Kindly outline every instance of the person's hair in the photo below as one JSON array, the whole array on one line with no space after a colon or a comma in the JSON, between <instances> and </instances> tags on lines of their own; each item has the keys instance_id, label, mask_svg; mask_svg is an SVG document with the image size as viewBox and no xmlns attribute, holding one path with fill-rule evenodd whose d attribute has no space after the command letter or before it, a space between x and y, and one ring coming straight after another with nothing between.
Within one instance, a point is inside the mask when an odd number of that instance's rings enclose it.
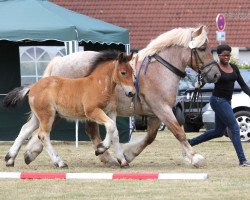
<instances>
[{"instance_id":1,"label":"person's hair","mask_svg":"<svg viewBox=\"0 0 250 200\"><path fill-rule=\"evenodd\" d=\"M232 50L232 49L229 45L225 44L221 44L223 45L219 45L217 48L217 53L218 55L222 53L223 51L227 51L231 52Z\"/></svg>"}]
</instances>

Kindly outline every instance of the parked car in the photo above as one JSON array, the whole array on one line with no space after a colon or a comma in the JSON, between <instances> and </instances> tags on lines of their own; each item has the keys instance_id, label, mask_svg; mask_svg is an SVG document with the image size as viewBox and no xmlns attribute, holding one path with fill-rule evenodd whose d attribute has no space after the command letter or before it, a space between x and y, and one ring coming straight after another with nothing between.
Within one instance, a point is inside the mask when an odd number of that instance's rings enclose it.
<instances>
[{"instance_id":1,"label":"parked car","mask_svg":"<svg viewBox=\"0 0 250 200\"><path fill-rule=\"evenodd\" d=\"M241 141L250 141L250 97L243 92L242 92L238 94L233 94L231 103L235 116L240 128L240 133ZM204 127L208 130L214 128L215 115L214 112L211 107L209 103L206 107L206 111L203 113L202 117L204 125ZM225 134L230 137L230 133L228 129Z\"/></svg>"},{"instance_id":2,"label":"parked car","mask_svg":"<svg viewBox=\"0 0 250 200\"><path fill-rule=\"evenodd\" d=\"M211 129L214 125L209 123L211 122L210 121L206 121L205 127L204 124L203 113L207 111L208 111L204 116L206 117L207 114L209 114L209 99L212 94L213 88L214 88L214 84L205 84L205 85L201 90L201 96L198 97L200 98L197 98L195 103L192 103L190 100L194 93L195 89L193 88L189 89L185 92L186 96L183 97L184 113L185 122L184 127L185 132L198 132L203 126L208 129ZM250 88L250 70L240 70L242 76L245 81ZM242 91L238 83L236 81L234 89L234 94L240 93Z\"/></svg>"}]
</instances>

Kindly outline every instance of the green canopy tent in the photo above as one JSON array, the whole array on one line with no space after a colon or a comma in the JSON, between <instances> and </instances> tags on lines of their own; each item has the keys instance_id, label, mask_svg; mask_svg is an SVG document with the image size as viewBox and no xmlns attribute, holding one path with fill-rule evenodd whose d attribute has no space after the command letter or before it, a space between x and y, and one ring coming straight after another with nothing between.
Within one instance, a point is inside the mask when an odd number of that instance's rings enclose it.
<instances>
[{"instance_id":1,"label":"green canopy tent","mask_svg":"<svg viewBox=\"0 0 250 200\"><path fill-rule=\"evenodd\" d=\"M129 33L127 29L110 24L97 19L91 18L66 9L50 2L45 0L0 0L0 99L2 99L7 92L16 87L20 86L20 71L19 48L20 45L43 45L43 46L56 44L65 45L66 51L68 53L77 51L79 43L98 45L112 45L114 44L122 46L123 50L129 52ZM7 111L0 107L0 140L12 140L16 137L21 125L25 122L26 117L20 117L20 114L27 111L25 107L15 111ZM13 127L13 121L19 125ZM69 126L68 124L63 127L67 130ZM70 129L74 129L72 123Z\"/></svg>"},{"instance_id":2,"label":"green canopy tent","mask_svg":"<svg viewBox=\"0 0 250 200\"><path fill-rule=\"evenodd\" d=\"M3 40L18 41L27 39L37 41L53 40L64 41L87 41L110 44L112 43L129 45L129 34L128 30L100 20L88 17L66 9L50 2L45 0L0 0L0 39Z\"/></svg>"}]
</instances>

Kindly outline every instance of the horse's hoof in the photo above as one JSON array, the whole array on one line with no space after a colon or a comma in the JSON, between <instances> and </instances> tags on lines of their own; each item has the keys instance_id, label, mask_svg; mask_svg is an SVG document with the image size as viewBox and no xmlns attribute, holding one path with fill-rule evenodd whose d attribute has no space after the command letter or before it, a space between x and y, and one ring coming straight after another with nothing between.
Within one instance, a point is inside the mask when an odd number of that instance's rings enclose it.
<instances>
[{"instance_id":1,"label":"horse's hoof","mask_svg":"<svg viewBox=\"0 0 250 200\"><path fill-rule=\"evenodd\" d=\"M95 152L96 157L97 156L100 156L98 155L103 154L103 152L99 152L97 149Z\"/></svg>"},{"instance_id":2,"label":"horse's hoof","mask_svg":"<svg viewBox=\"0 0 250 200\"><path fill-rule=\"evenodd\" d=\"M6 166L9 167L14 167L14 160L10 155L8 152L5 157Z\"/></svg>"},{"instance_id":3,"label":"horse's hoof","mask_svg":"<svg viewBox=\"0 0 250 200\"><path fill-rule=\"evenodd\" d=\"M62 164L56 163L54 163L54 166L58 168L66 168L67 170L68 166L66 163L60 163Z\"/></svg>"},{"instance_id":4,"label":"horse's hoof","mask_svg":"<svg viewBox=\"0 0 250 200\"><path fill-rule=\"evenodd\" d=\"M109 151L105 151L103 154L99 155L99 157L100 161L106 165L108 167L116 167L120 166L120 165L114 157L110 155Z\"/></svg>"},{"instance_id":5,"label":"horse's hoof","mask_svg":"<svg viewBox=\"0 0 250 200\"><path fill-rule=\"evenodd\" d=\"M14 162L10 162L12 163L6 163L6 167L14 167Z\"/></svg>"},{"instance_id":6,"label":"horse's hoof","mask_svg":"<svg viewBox=\"0 0 250 200\"><path fill-rule=\"evenodd\" d=\"M24 153L24 160L27 165L29 165L32 161L36 160L35 159L39 154L40 153L27 151Z\"/></svg>"},{"instance_id":7,"label":"horse's hoof","mask_svg":"<svg viewBox=\"0 0 250 200\"><path fill-rule=\"evenodd\" d=\"M123 156L124 154L125 160L129 163L130 163L134 160L135 156L134 157L133 153L131 153L127 154L129 153L125 154L124 152Z\"/></svg>"},{"instance_id":8,"label":"horse's hoof","mask_svg":"<svg viewBox=\"0 0 250 200\"><path fill-rule=\"evenodd\" d=\"M99 143L97 146L97 150L95 152L96 157L97 156L104 153L108 148L103 145L103 143Z\"/></svg>"},{"instance_id":9,"label":"horse's hoof","mask_svg":"<svg viewBox=\"0 0 250 200\"><path fill-rule=\"evenodd\" d=\"M7 162L11 157L9 153L7 153L5 157L5 162Z\"/></svg>"},{"instance_id":10,"label":"horse's hoof","mask_svg":"<svg viewBox=\"0 0 250 200\"><path fill-rule=\"evenodd\" d=\"M195 154L192 159L192 165L198 168L200 168L206 166L206 161L204 157L199 154Z\"/></svg>"},{"instance_id":11,"label":"horse's hoof","mask_svg":"<svg viewBox=\"0 0 250 200\"><path fill-rule=\"evenodd\" d=\"M24 155L24 160L27 165L29 165L32 161L28 155Z\"/></svg>"},{"instance_id":12,"label":"horse's hoof","mask_svg":"<svg viewBox=\"0 0 250 200\"><path fill-rule=\"evenodd\" d=\"M119 163L121 168L128 168L129 167L129 163L125 160L121 161L120 159L117 159Z\"/></svg>"}]
</instances>

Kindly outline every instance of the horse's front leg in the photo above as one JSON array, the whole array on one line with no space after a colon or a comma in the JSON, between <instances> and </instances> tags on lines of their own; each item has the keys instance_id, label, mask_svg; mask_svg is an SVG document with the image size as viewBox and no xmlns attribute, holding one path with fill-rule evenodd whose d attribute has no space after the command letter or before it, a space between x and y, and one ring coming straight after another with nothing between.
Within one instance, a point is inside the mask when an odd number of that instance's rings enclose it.
<instances>
[{"instance_id":1,"label":"horse's front leg","mask_svg":"<svg viewBox=\"0 0 250 200\"><path fill-rule=\"evenodd\" d=\"M87 135L88 135L94 146L94 150L96 151L97 149L97 145L101 143L102 141L101 136L100 138L99 128L98 124L95 122L90 121L86 121L85 124L85 131ZM102 154L98 155L99 158L101 162L102 162L109 166L117 166L119 165L117 161L112 157L108 150L107 150Z\"/></svg>"},{"instance_id":2,"label":"horse's front leg","mask_svg":"<svg viewBox=\"0 0 250 200\"><path fill-rule=\"evenodd\" d=\"M174 135L178 140L180 143L183 150L187 157L184 159L188 159L189 163L196 167L202 167L206 165L206 163L204 157L199 154L196 153L193 147L189 144L187 140L186 135L183 129L178 122L175 117L170 107L166 107L164 111L161 112L157 112L159 117L162 121Z\"/></svg>"},{"instance_id":3,"label":"horse's front leg","mask_svg":"<svg viewBox=\"0 0 250 200\"><path fill-rule=\"evenodd\" d=\"M126 144L124 144L124 155L127 161L130 162L137 156L149 145L153 142L156 136L161 123L159 119L156 117L148 117L147 134L142 138L135 142L130 142Z\"/></svg>"}]
</instances>

